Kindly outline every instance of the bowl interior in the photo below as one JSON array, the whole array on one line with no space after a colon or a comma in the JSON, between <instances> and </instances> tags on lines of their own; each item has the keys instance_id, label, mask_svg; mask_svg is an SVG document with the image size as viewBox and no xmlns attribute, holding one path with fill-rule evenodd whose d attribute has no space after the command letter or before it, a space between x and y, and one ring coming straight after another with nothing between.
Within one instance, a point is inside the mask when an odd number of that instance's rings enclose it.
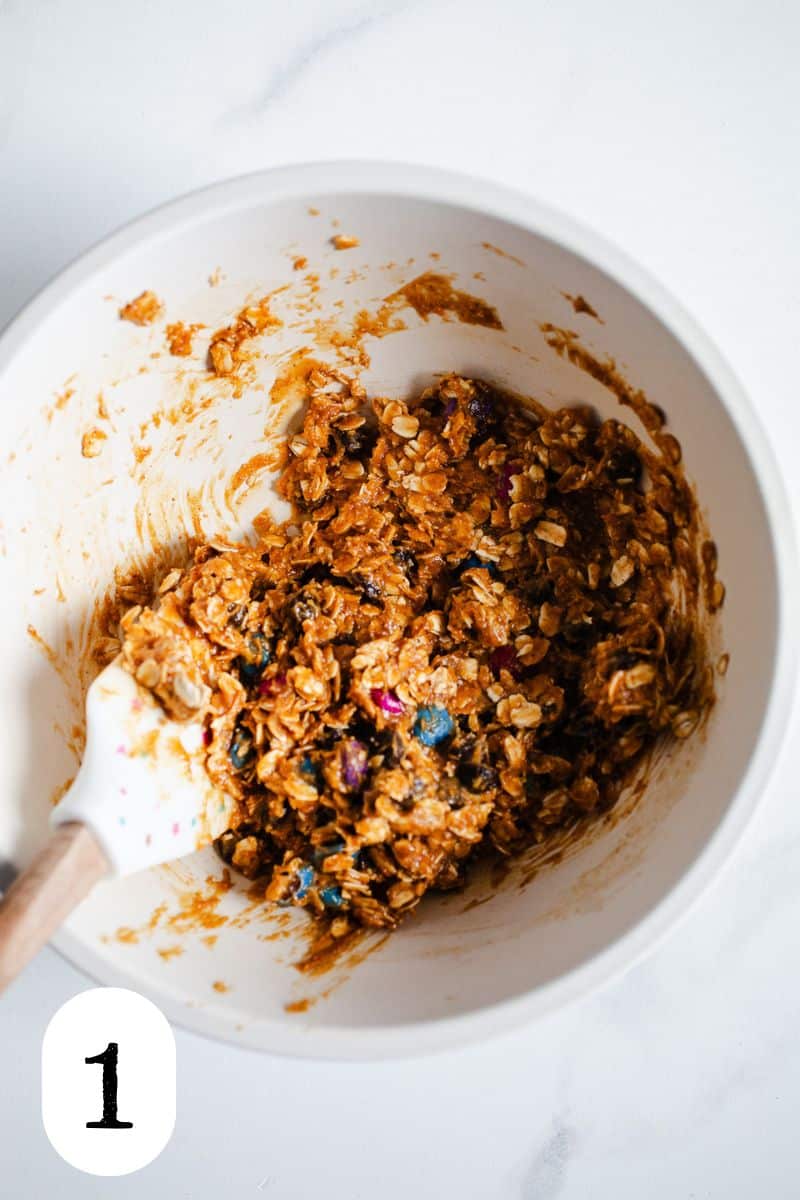
<instances>
[{"instance_id":1,"label":"bowl interior","mask_svg":"<svg viewBox=\"0 0 800 1200\"><path fill-rule=\"evenodd\" d=\"M445 1026L426 1023L476 1012L533 992L542 996L645 918L688 871L721 822L757 742L775 659L777 588L772 537L748 450L718 393L688 351L640 300L591 263L532 227L453 203L366 188L281 191L263 185L168 210L100 253L56 290L13 351L0 380L5 429L0 476L0 653L5 666L0 727L0 857L21 863L43 837L51 799L76 770L89 643L116 566L179 550L187 534L247 531L252 515L271 502L269 454L297 411L299 370L311 358L343 362L373 391L402 396L450 370L482 376L552 405L582 402L636 424L602 385L553 351L540 327L544 322L573 330L592 354L613 357L626 378L666 411L717 545L727 596L718 636L731 661L706 732L662 757L642 798L620 819L610 820L555 868L513 870L494 892L478 877L466 893L431 899L407 925L380 945L376 937L318 977L293 969L308 943L304 919L264 912L239 881L226 893L216 883L222 867L212 852L101 887L72 917L61 944L102 980L126 980L196 1027L265 1047L311 1053L359 1052L355 1036L380 1045L382 1033L401 1026L418 1048L446 1039ZM502 330L391 305L391 319L351 344L337 336L425 271L495 307ZM204 367L209 334L229 322L246 301L269 294L283 324L259 338L241 390L211 377ZM143 328L118 320L118 307L147 287L164 299L167 321L201 322L190 357L169 355L162 320ZM105 436L97 457L82 456L82 436L98 428ZM335 232L357 236L360 245L341 252L329 240ZM583 296L598 315L577 312L569 297ZM245 461L251 473L232 480Z\"/></svg>"}]
</instances>

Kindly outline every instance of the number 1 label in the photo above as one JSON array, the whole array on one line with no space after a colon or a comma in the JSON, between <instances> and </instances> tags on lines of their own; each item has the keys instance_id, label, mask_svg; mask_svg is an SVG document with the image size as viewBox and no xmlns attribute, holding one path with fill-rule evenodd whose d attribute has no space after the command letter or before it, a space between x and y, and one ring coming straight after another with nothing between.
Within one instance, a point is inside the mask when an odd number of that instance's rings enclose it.
<instances>
[{"instance_id":1,"label":"number 1 label","mask_svg":"<svg viewBox=\"0 0 800 1200\"><path fill-rule=\"evenodd\" d=\"M153 1003L129 989L97 988L79 993L60 1008L49 1023L42 1044L42 1114L46 1134L61 1157L78 1169L98 1176L126 1175L147 1165L164 1149L174 1130L176 1097L176 1060L174 1035L166 1019Z\"/></svg>"},{"instance_id":2,"label":"number 1 label","mask_svg":"<svg viewBox=\"0 0 800 1200\"><path fill-rule=\"evenodd\" d=\"M105 1129L129 1129L133 1127L132 1122L120 1121L117 1118L118 1068L118 1042L109 1042L106 1048L101 1054L85 1058L85 1064L103 1064L102 1083L103 1115L101 1121L90 1121L86 1123L86 1128Z\"/></svg>"}]
</instances>

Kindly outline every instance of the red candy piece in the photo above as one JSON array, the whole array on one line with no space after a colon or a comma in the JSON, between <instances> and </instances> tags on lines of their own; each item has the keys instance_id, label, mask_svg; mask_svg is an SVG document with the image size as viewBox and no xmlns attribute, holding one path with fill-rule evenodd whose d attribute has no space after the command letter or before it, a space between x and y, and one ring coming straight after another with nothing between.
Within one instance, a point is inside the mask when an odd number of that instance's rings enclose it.
<instances>
[{"instance_id":1,"label":"red candy piece","mask_svg":"<svg viewBox=\"0 0 800 1200\"><path fill-rule=\"evenodd\" d=\"M258 683L257 691L260 696L272 696L286 685L286 677L282 672L269 679L263 679Z\"/></svg>"},{"instance_id":2,"label":"red candy piece","mask_svg":"<svg viewBox=\"0 0 800 1200\"><path fill-rule=\"evenodd\" d=\"M497 493L500 499L507 500L510 498L511 490L511 481L512 477L522 472L523 468L522 464L518 462L510 462L503 467L498 484Z\"/></svg>"},{"instance_id":3,"label":"red candy piece","mask_svg":"<svg viewBox=\"0 0 800 1200\"><path fill-rule=\"evenodd\" d=\"M504 670L508 671L517 682L523 678L525 669L523 664L519 659L513 646L505 645L494 650L490 655L489 662L495 678L499 678L500 672Z\"/></svg>"}]
</instances>

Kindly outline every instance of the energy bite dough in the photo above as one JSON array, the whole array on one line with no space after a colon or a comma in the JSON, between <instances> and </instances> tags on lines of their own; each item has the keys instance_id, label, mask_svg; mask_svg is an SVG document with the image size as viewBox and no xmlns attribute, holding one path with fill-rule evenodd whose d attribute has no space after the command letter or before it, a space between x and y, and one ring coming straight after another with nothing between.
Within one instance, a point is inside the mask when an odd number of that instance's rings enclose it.
<instances>
[{"instance_id":1,"label":"energy bite dough","mask_svg":"<svg viewBox=\"0 0 800 1200\"><path fill-rule=\"evenodd\" d=\"M330 913L337 935L354 923L392 927L431 888L453 888L485 848L510 856L591 814L608 810L660 736L690 736L714 698L700 620L713 544L701 542L695 499L682 473L674 438L659 455L616 419L599 422L589 408L547 409L523 403L479 380L448 376L411 402L366 397L360 387L336 372L312 371L302 431L291 437L279 488L297 514L286 526L263 524L257 545L214 543L198 549L192 566L167 574L151 607L131 609L122 620L122 660L174 717L205 722L208 772L238 802L240 820L216 845L224 860L251 878L264 878L266 899Z\"/></svg>"}]
</instances>

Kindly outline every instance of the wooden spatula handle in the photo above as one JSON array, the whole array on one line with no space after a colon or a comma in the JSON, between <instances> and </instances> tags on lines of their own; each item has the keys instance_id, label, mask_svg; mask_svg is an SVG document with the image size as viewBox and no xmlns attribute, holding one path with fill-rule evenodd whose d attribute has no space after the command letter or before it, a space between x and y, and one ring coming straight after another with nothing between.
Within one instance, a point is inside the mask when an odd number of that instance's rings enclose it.
<instances>
[{"instance_id":1,"label":"wooden spatula handle","mask_svg":"<svg viewBox=\"0 0 800 1200\"><path fill-rule=\"evenodd\" d=\"M88 893L94 884L109 872L109 864L95 837L87 827L78 823L68 823L57 828L48 843L27 868L15 880L0 901L0 993L4 990L38 951L43 947L69 914Z\"/></svg>"}]
</instances>

